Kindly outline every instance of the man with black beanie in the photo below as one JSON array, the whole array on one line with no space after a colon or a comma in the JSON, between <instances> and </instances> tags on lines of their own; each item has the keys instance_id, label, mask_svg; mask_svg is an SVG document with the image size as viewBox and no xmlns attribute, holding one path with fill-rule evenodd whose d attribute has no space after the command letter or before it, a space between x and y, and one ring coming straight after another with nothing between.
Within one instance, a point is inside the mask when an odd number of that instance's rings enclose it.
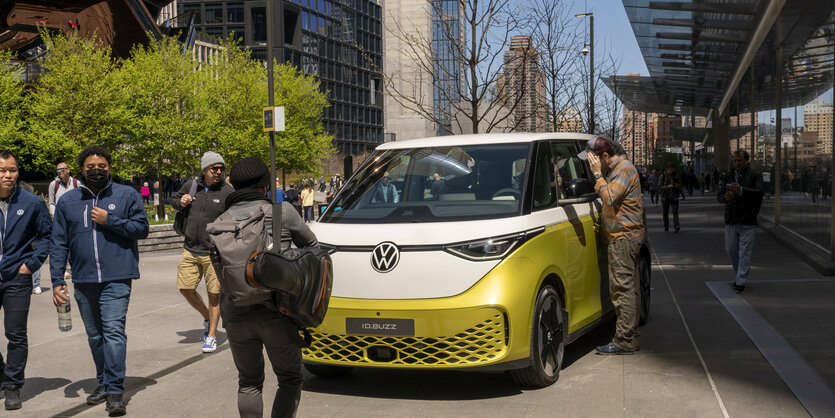
<instances>
[{"instance_id":1,"label":"man with black beanie","mask_svg":"<svg viewBox=\"0 0 835 418\"><path fill-rule=\"evenodd\" d=\"M220 307L234 361L239 373L238 406L240 417L261 416L263 411L262 400L262 390L264 378L264 364L263 351L265 347L277 377L279 386L272 408L272 417L291 417L295 415L301 395L302 375L302 360L301 349L303 342L299 335L297 326L287 317L280 313L275 296L271 301L243 307L233 305L230 297L221 290ZM272 203L265 195L271 178L268 167L258 157L246 157L233 166L230 173L230 181L236 191L230 194L225 200L226 212L222 215L231 216L235 219L246 219L256 211L263 210L266 214L265 228L272 234ZM288 249L292 243L299 247L318 246L317 239L290 204L286 201L281 204L282 217L281 228L281 250Z\"/></svg>"}]
</instances>

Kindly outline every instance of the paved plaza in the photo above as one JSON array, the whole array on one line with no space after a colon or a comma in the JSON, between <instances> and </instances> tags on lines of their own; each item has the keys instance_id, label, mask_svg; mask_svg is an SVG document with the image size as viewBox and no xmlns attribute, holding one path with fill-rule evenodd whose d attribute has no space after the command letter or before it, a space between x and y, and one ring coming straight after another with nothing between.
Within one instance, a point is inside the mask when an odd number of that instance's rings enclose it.
<instances>
[{"instance_id":1,"label":"paved plaza","mask_svg":"<svg viewBox=\"0 0 835 418\"><path fill-rule=\"evenodd\" d=\"M641 351L631 356L604 357L594 354L594 346L608 342L613 326L608 323L569 346L559 382L541 390L520 390L506 374L439 371L356 370L343 378L325 379L306 374L299 416L379 417L468 416L477 417L630 416L767 417L835 416L835 313L835 279L822 277L764 231L758 231L748 292L738 295L728 291L732 273L723 245L722 207L710 196L689 198L681 202L681 233L662 233L660 207L647 207L650 236L654 251L652 309L649 322L642 328ZM179 252L141 254L142 279L135 281L127 323L128 343L126 394L130 417L236 417L236 373L224 332L220 329L217 353L201 354L202 320L174 288ZM60 333L49 290L33 297L29 322L30 350L26 384L22 390L23 410L0 412L4 417L105 416L104 405L87 406L84 398L95 389L94 370L81 320L74 311L72 332ZM275 376L268 371L264 390L267 411L275 392ZM7 342L0 336L3 352Z\"/></svg>"}]
</instances>

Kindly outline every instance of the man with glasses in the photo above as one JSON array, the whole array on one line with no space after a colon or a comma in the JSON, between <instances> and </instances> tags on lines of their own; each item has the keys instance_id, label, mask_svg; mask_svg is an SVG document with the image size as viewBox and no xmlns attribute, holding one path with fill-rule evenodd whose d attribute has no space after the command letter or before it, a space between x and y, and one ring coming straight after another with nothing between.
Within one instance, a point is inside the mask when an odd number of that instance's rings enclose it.
<instances>
[{"instance_id":1,"label":"man with glasses","mask_svg":"<svg viewBox=\"0 0 835 418\"><path fill-rule=\"evenodd\" d=\"M50 215L54 215L55 208L60 197L72 189L79 187L78 180L71 176L71 171L67 163L63 162L59 162L56 166L56 178L49 184L48 191L48 206ZM42 292L40 285L40 275L38 274L33 283L33 293L38 294ZM71 270L68 263L66 266L64 280L69 280L71 277Z\"/></svg>"},{"instance_id":2,"label":"man with glasses","mask_svg":"<svg viewBox=\"0 0 835 418\"><path fill-rule=\"evenodd\" d=\"M54 214L55 207L60 197L68 191L78 187L79 185L78 180L71 176L71 172L66 162L59 162L56 166L56 178L49 184L48 193L48 204L50 215Z\"/></svg>"},{"instance_id":3,"label":"man with glasses","mask_svg":"<svg viewBox=\"0 0 835 418\"><path fill-rule=\"evenodd\" d=\"M212 222L225 211L225 199L234 189L224 180L225 164L222 156L217 153L209 151L204 154L201 159L202 176L188 181L172 197L169 202L177 211L188 211L184 229L184 247L183 256L178 268L177 286L184 297L203 316L203 341L202 352L207 353L214 352L217 346L216 332L220 314L219 298L220 286L209 256L212 245L209 235L206 230L206 225ZM208 301L208 308L196 290L201 278L205 278ZM198 182L197 187L193 187L194 182ZM195 190L194 195L190 194L191 190Z\"/></svg>"}]
</instances>

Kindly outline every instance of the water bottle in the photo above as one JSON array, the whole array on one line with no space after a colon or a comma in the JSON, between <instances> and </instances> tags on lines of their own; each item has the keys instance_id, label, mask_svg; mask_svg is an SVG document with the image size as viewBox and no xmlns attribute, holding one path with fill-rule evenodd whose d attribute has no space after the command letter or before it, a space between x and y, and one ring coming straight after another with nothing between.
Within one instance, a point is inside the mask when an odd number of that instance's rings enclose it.
<instances>
[{"instance_id":1,"label":"water bottle","mask_svg":"<svg viewBox=\"0 0 835 418\"><path fill-rule=\"evenodd\" d=\"M69 299L65 302L64 302L57 306L58 318L58 324L60 332L67 332L72 329L71 308L70 304ZM68 298L68 294L64 290L63 294Z\"/></svg>"}]
</instances>

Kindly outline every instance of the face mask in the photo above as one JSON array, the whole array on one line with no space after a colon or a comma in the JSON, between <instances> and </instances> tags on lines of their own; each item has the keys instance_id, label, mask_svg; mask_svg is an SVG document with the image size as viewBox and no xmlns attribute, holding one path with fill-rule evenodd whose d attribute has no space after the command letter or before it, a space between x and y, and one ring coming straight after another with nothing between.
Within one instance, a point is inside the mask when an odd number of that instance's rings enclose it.
<instances>
[{"instance_id":1,"label":"face mask","mask_svg":"<svg viewBox=\"0 0 835 418\"><path fill-rule=\"evenodd\" d=\"M89 187L95 189L101 189L105 187L107 183L108 179L108 171L103 169L90 169L85 172L85 184Z\"/></svg>"}]
</instances>

